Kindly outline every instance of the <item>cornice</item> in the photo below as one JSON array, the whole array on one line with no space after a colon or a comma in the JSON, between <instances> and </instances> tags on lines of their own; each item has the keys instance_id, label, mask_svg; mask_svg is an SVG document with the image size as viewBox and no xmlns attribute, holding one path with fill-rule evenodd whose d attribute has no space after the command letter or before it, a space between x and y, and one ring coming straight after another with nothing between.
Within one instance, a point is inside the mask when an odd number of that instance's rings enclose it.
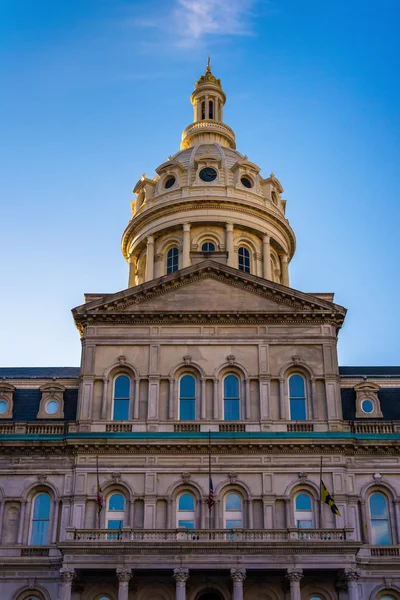
<instances>
[{"instance_id":1,"label":"cornice","mask_svg":"<svg viewBox=\"0 0 400 600\"><path fill-rule=\"evenodd\" d=\"M144 212L135 217L130 221L123 234L121 241L121 246L124 257L128 260L128 246L130 239L142 229L156 218L164 218L169 215L181 212L185 212L193 210L199 211L203 208L224 210L238 212L252 216L257 215L264 219L271 221L288 240L290 245L289 261L295 253L296 242L294 233L287 220L284 216L274 212L267 207L250 205L242 199L229 196L221 196L220 200L214 196L212 199L201 196L191 196L191 197L180 198L173 202L167 205L150 207Z\"/></svg>"}]
</instances>

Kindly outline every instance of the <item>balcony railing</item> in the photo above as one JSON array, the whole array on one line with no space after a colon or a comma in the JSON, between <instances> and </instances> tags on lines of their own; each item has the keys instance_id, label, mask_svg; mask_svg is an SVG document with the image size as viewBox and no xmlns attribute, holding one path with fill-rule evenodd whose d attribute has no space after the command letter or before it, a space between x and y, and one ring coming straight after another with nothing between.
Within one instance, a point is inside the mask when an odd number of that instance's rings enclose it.
<instances>
[{"instance_id":1,"label":"balcony railing","mask_svg":"<svg viewBox=\"0 0 400 600\"><path fill-rule=\"evenodd\" d=\"M240 528L226 529L213 529L209 530L180 528L174 529L157 529L151 530L124 528L120 529L83 529L67 528L67 542L100 543L129 542L168 543L181 542L196 543L264 543L278 542L307 543L320 542L324 543L354 541L353 534L354 530L350 528L340 529L299 529L295 528L267 530L263 529L244 529Z\"/></svg>"}]
</instances>

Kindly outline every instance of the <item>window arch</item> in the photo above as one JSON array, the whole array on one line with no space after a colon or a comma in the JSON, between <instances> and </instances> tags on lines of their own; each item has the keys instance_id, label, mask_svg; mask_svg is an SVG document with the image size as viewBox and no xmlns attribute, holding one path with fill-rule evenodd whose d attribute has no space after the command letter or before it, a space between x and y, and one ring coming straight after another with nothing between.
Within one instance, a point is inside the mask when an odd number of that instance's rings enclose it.
<instances>
[{"instance_id":1,"label":"window arch","mask_svg":"<svg viewBox=\"0 0 400 600\"><path fill-rule=\"evenodd\" d=\"M51 503L50 496L46 493L40 493L33 499L33 506L31 522L31 529L30 544L40 546L49 544L49 534L50 512Z\"/></svg>"},{"instance_id":2,"label":"window arch","mask_svg":"<svg viewBox=\"0 0 400 600\"><path fill-rule=\"evenodd\" d=\"M196 420L196 380L193 375L185 374L180 378L179 387L179 420Z\"/></svg>"},{"instance_id":3,"label":"window arch","mask_svg":"<svg viewBox=\"0 0 400 600\"><path fill-rule=\"evenodd\" d=\"M114 492L109 495L107 499L106 510L106 527L109 529L121 529L124 527L125 509L125 497L119 492Z\"/></svg>"},{"instance_id":4,"label":"window arch","mask_svg":"<svg viewBox=\"0 0 400 600\"><path fill-rule=\"evenodd\" d=\"M210 241L207 241L203 243L201 249L204 252L215 252L216 248L214 243Z\"/></svg>"},{"instance_id":5,"label":"window arch","mask_svg":"<svg viewBox=\"0 0 400 600\"><path fill-rule=\"evenodd\" d=\"M208 118L211 119L215 118L214 117L214 102L211 100L209 100L209 114Z\"/></svg>"},{"instance_id":6,"label":"window arch","mask_svg":"<svg viewBox=\"0 0 400 600\"><path fill-rule=\"evenodd\" d=\"M224 420L240 420L240 381L238 376L231 374L227 374L223 380L224 402Z\"/></svg>"},{"instance_id":7,"label":"window arch","mask_svg":"<svg viewBox=\"0 0 400 600\"><path fill-rule=\"evenodd\" d=\"M239 270L244 271L242 272L250 273L250 254L249 250L245 247L244 246L240 246L238 250L238 266Z\"/></svg>"},{"instance_id":8,"label":"window arch","mask_svg":"<svg viewBox=\"0 0 400 600\"><path fill-rule=\"evenodd\" d=\"M290 415L290 420L306 420L307 418L306 393L304 376L298 374L294 374L289 377L289 393Z\"/></svg>"},{"instance_id":9,"label":"window arch","mask_svg":"<svg viewBox=\"0 0 400 600\"><path fill-rule=\"evenodd\" d=\"M130 406L131 384L130 378L126 375L119 375L114 379L113 402L113 420L129 420Z\"/></svg>"},{"instance_id":10,"label":"window arch","mask_svg":"<svg viewBox=\"0 0 400 600\"><path fill-rule=\"evenodd\" d=\"M243 500L240 495L234 492L231 492L225 496L224 503L224 526L226 529L230 529L234 527L243 527Z\"/></svg>"},{"instance_id":11,"label":"window arch","mask_svg":"<svg viewBox=\"0 0 400 600\"><path fill-rule=\"evenodd\" d=\"M201 120L204 120L206 118L205 109L205 102L204 99L201 103Z\"/></svg>"},{"instance_id":12,"label":"window arch","mask_svg":"<svg viewBox=\"0 0 400 600\"><path fill-rule=\"evenodd\" d=\"M179 267L179 253L178 248L176 246L169 248L167 255L167 274L169 274L177 271Z\"/></svg>"},{"instance_id":13,"label":"window arch","mask_svg":"<svg viewBox=\"0 0 400 600\"><path fill-rule=\"evenodd\" d=\"M185 527L189 529L195 529L195 499L193 495L187 492L182 492L184 493L180 494L177 500L177 527Z\"/></svg>"},{"instance_id":14,"label":"window arch","mask_svg":"<svg viewBox=\"0 0 400 600\"><path fill-rule=\"evenodd\" d=\"M389 514L387 498L381 493L371 493L369 500L370 521L371 529L371 543L375 545L391 545L391 538Z\"/></svg>"},{"instance_id":15,"label":"window arch","mask_svg":"<svg viewBox=\"0 0 400 600\"><path fill-rule=\"evenodd\" d=\"M44 596L41 592L34 590L26 590L17 596L17 600L44 600Z\"/></svg>"},{"instance_id":16,"label":"window arch","mask_svg":"<svg viewBox=\"0 0 400 600\"><path fill-rule=\"evenodd\" d=\"M312 505L312 497L307 492L301 492L296 495L295 500L295 525L297 528L304 529L313 528L314 526L313 510Z\"/></svg>"}]
</instances>

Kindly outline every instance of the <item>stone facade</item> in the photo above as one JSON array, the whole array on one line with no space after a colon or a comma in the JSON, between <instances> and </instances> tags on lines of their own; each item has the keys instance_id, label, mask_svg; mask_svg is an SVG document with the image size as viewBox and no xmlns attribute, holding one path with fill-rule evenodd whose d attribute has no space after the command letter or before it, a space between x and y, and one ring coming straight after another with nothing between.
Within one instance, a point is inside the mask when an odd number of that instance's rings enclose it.
<instances>
[{"instance_id":1,"label":"stone facade","mask_svg":"<svg viewBox=\"0 0 400 600\"><path fill-rule=\"evenodd\" d=\"M333 302L333 294L307 294L289 287L288 264L295 250L295 237L286 218L281 185L274 175L263 180L259 168L236 150L234 133L222 120L225 93L209 66L193 91L194 123L184 130L180 151L157 169L154 180L143 175L135 187L132 218L122 237L122 251L129 265L129 288L114 294L90 294L72 313L82 340L81 369L0 369L0 512L1 600L244 600L359 600L400 599L400 369L338 367L336 341L347 310ZM338 510L319 502L321 474Z\"/></svg>"}]
</instances>

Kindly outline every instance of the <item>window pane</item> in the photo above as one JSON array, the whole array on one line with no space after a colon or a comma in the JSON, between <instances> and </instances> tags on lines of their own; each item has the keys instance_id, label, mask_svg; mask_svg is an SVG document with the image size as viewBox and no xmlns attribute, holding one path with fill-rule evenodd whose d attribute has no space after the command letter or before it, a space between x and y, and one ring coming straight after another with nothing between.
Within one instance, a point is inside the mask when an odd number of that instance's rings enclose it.
<instances>
[{"instance_id":1,"label":"window pane","mask_svg":"<svg viewBox=\"0 0 400 600\"><path fill-rule=\"evenodd\" d=\"M195 415L195 400L181 400L180 403L180 420L195 420L196 416Z\"/></svg>"},{"instance_id":2,"label":"window pane","mask_svg":"<svg viewBox=\"0 0 400 600\"><path fill-rule=\"evenodd\" d=\"M370 509L372 518L381 518L383 519L388 518L387 507L387 503L385 497L381 494L372 494L370 498Z\"/></svg>"},{"instance_id":3,"label":"window pane","mask_svg":"<svg viewBox=\"0 0 400 600\"><path fill-rule=\"evenodd\" d=\"M241 509L241 497L236 494L229 494L226 499L226 510L233 510L240 511Z\"/></svg>"},{"instance_id":4,"label":"window pane","mask_svg":"<svg viewBox=\"0 0 400 600\"><path fill-rule=\"evenodd\" d=\"M239 420L240 418L240 409L239 400L225 400L224 403L224 420Z\"/></svg>"},{"instance_id":5,"label":"window pane","mask_svg":"<svg viewBox=\"0 0 400 600\"><path fill-rule=\"evenodd\" d=\"M124 510L124 497L120 494L114 494L110 497L109 502L109 510Z\"/></svg>"},{"instance_id":6,"label":"window pane","mask_svg":"<svg viewBox=\"0 0 400 600\"><path fill-rule=\"evenodd\" d=\"M179 499L178 507L180 511L182 510L193 511L194 509L194 497L189 494L183 494Z\"/></svg>"},{"instance_id":7,"label":"window pane","mask_svg":"<svg viewBox=\"0 0 400 600\"><path fill-rule=\"evenodd\" d=\"M32 522L32 526L31 543L33 545L47 545L48 541L48 537L49 521L47 520L38 520Z\"/></svg>"},{"instance_id":8,"label":"window pane","mask_svg":"<svg viewBox=\"0 0 400 600\"><path fill-rule=\"evenodd\" d=\"M120 375L115 381L115 386L114 397L117 398L128 398L129 400L130 394L130 378L124 375Z\"/></svg>"},{"instance_id":9,"label":"window pane","mask_svg":"<svg viewBox=\"0 0 400 600\"><path fill-rule=\"evenodd\" d=\"M224 380L224 397L225 399L230 398L239 398L239 378L233 375L228 375Z\"/></svg>"},{"instance_id":10,"label":"window pane","mask_svg":"<svg viewBox=\"0 0 400 600\"><path fill-rule=\"evenodd\" d=\"M306 529L311 528L313 527L312 522L312 520L297 520L297 527L299 528Z\"/></svg>"},{"instance_id":11,"label":"window pane","mask_svg":"<svg viewBox=\"0 0 400 600\"><path fill-rule=\"evenodd\" d=\"M122 519L120 520L108 520L108 529L122 529L124 525L124 521Z\"/></svg>"},{"instance_id":12,"label":"window pane","mask_svg":"<svg viewBox=\"0 0 400 600\"><path fill-rule=\"evenodd\" d=\"M311 509L311 498L307 494L301 493L296 498L296 510L305 510L310 511Z\"/></svg>"},{"instance_id":13,"label":"window pane","mask_svg":"<svg viewBox=\"0 0 400 600\"><path fill-rule=\"evenodd\" d=\"M205 252L214 252L215 250L215 245L211 242L206 242L202 244L202 251Z\"/></svg>"},{"instance_id":14,"label":"window pane","mask_svg":"<svg viewBox=\"0 0 400 600\"><path fill-rule=\"evenodd\" d=\"M299 375L294 375L290 377L289 382L290 397L293 398L305 398L304 379Z\"/></svg>"},{"instance_id":15,"label":"window pane","mask_svg":"<svg viewBox=\"0 0 400 600\"><path fill-rule=\"evenodd\" d=\"M174 272L178 270L178 249L177 247L173 247L168 251L167 256L167 274Z\"/></svg>"},{"instance_id":16,"label":"window pane","mask_svg":"<svg viewBox=\"0 0 400 600\"><path fill-rule=\"evenodd\" d=\"M246 249L248 248L240 247L238 251L238 264L239 270L246 272L250 272L250 256L249 251Z\"/></svg>"},{"instance_id":17,"label":"window pane","mask_svg":"<svg viewBox=\"0 0 400 600\"><path fill-rule=\"evenodd\" d=\"M371 520L372 536L372 543L375 545L390 545L391 541L390 536L388 520L378 519L380 520Z\"/></svg>"},{"instance_id":18,"label":"window pane","mask_svg":"<svg viewBox=\"0 0 400 600\"><path fill-rule=\"evenodd\" d=\"M306 404L304 399L291 399L290 402L290 419L293 420L306 420Z\"/></svg>"},{"instance_id":19,"label":"window pane","mask_svg":"<svg viewBox=\"0 0 400 600\"><path fill-rule=\"evenodd\" d=\"M195 378L190 375L186 375L181 378L180 383L180 398L195 398L196 395L195 390Z\"/></svg>"},{"instance_id":20,"label":"window pane","mask_svg":"<svg viewBox=\"0 0 400 600\"><path fill-rule=\"evenodd\" d=\"M179 520L178 523L178 527L185 527L189 529L194 529L194 521L190 520Z\"/></svg>"},{"instance_id":21,"label":"window pane","mask_svg":"<svg viewBox=\"0 0 400 600\"><path fill-rule=\"evenodd\" d=\"M114 411L113 420L128 420L129 418L129 401L128 399L126 400L114 400Z\"/></svg>"},{"instance_id":22,"label":"window pane","mask_svg":"<svg viewBox=\"0 0 400 600\"><path fill-rule=\"evenodd\" d=\"M48 519L50 514L50 497L46 494L41 494L36 497L34 504L33 519Z\"/></svg>"},{"instance_id":23,"label":"window pane","mask_svg":"<svg viewBox=\"0 0 400 600\"><path fill-rule=\"evenodd\" d=\"M235 527L242 527L242 521L240 520L227 520L226 523L226 528L229 529Z\"/></svg>"}]
</instances>

